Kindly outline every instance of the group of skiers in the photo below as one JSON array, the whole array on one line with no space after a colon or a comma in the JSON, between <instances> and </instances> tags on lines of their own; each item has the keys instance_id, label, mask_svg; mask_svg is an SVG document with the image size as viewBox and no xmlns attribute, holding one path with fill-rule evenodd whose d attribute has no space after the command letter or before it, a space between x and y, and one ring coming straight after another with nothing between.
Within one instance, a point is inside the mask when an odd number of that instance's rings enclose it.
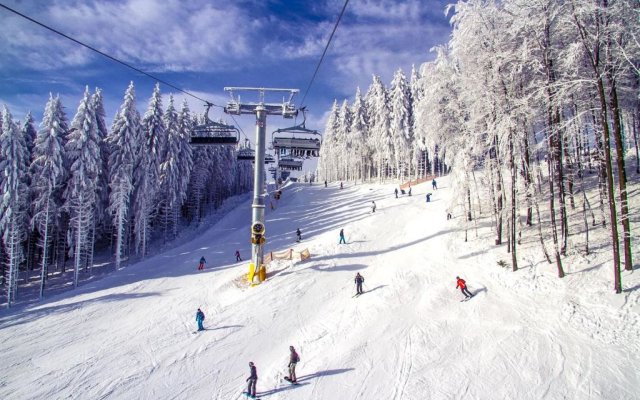
<instances>
[{"instance_id":1,"label":"group of skiers","mask_svg":"<svg viewBox=\"0 0 640 400\"><path fill-rule=\"evenodd\" d=\"M199 263L197 269L200 270L204 270L206 265L206 260L204 256L203 255L199 261ZM238 262L243 261L241 257L239 249L235 251L236 262Z\"/></svg>"},{"instance_id":2,"label":"group of skiers","mask_svg":"<svg viewBox=\"0 0 640 400\"><path fill-rule=\"evenodd\" d=\"M289 349L290 350L288 367L289 375L284 377L285 380L293 384L297 384L296 372L295 372L297 363L301 360L294 347L295 346L290 346ZM254 362L249 362L250 374L248 378L246 378L247 386L247 391L243 393L252 398L256 398L256 389L258 378L257 369Z\"/></svg>"}]
</instances>

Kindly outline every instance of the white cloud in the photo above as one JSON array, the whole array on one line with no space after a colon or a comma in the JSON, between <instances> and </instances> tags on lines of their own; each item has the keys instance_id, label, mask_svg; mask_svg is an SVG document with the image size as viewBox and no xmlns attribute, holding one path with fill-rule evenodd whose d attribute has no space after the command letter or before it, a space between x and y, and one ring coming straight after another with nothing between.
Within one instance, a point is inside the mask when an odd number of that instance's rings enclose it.
<instances>
[{"instance_id":1,"label":"white cloud","mask_svg":"<svg viewBox=\"0 0 640 400\"><path fill-rule=\"evenodd\" d=\"M21 10L25 5L19 2L16 9L91 46L123 60L153 70L177 70L212 71L228 68L234 61L250 53L250 42L255 28L260 26L260 22L232 3L212 2L204 0L129 0L114 2L92 1L59 1L47 6ZM81 65L87 63L94 54L85 49L27 21L11 15L7 19L10 29L3 31L4 44L0 44L0 51L9 55L15 60L24 60L26 56L31 68L38 69Z\"/></svg>"}]
</instances>

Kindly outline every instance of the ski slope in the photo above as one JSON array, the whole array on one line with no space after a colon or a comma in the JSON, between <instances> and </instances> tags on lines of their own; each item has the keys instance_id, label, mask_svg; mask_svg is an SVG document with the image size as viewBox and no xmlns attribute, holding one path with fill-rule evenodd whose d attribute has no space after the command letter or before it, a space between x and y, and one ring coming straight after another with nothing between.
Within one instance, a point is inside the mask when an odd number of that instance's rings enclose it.
<instances>
[{"instance_id":1,"label":"ski slope","mask_svg":"<svg viewBox=\"0 0 640 400\"><path fill-rule=\"evenodd\" d=\"M383 399L387 400L468 399L636 399L640 398L639 278L626 272L623 277L627 291L615 296L611 285L610 249L604 245L590 259L576 255L564 264L569 275L561 280L556 277L555 266L547 264L533 243L519 249L521 271L514 273L495 264L498 259L510 260L503 246L487 249L488 239L471 235L467 243L459 226L460 214L446 220L451 194L445 177L434 192L428 184L413 187L413 196L393 196L394 185L314 186L295 184L286 187L274 211L267 209L267 251L310 250L311 260L276 261L269 266L269 280L251 288L240 278L247 270L247 262L235 263L235 248L246 258L249 253L250 199L235 209L199 237L79 288L32 305L0 312L0 399L242 399L251 360L258 368L258 397L269 399ZM299 386L284 383L290 344L296 347L301 358L297 371ZM464 278L475 296L467 302L455 287L456 274ZM359 271L365 278L365 293L355 299L354 276ZM200 306L206 315L204 332L196 333L195 311ZM208 260L206 271L195 270L201 255ZM338 245L339 228L344 228L348 244ZM295 229L301 228L303 241L295 244ZM425 203L425 192L433 192L431 203ZM377 203L377 211L371 214L371 200ZM488 221L479 233L489 234Z\"/></svg>"}]
</instances>

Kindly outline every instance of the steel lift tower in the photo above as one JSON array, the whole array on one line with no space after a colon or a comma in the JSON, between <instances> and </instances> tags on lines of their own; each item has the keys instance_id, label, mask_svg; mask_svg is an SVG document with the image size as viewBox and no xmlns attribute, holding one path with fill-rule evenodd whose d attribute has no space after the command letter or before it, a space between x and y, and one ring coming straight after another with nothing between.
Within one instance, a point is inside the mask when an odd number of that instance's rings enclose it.
<instances>
[{"instance_id":1,"label":"steel lift tower","mask_svg":"<svg viewBox=\"0 0 640 400\"><path fill-rule=\"evenodd\" d=\"M255 158L254 171L254 191L252 209L251 241L252 245L252 260L249 267L248 279L252 284L257 273L260 283L266 279L266 268L263 262L264 245L266 241L265 210L265 153L266 119L267 115L280 115L285 118L293 118L297 115L298 111L292 103L292 99L300 91L296 89L260 88L248 87L225 87L224 90L230 93L231 99L224 109L225 113L232 115L254 114L256 118ZM241 102L240 92L251 92L258 94L258 102ZM265 95L270 93L283 94L282 103L265 103Z\"/></svg>"}]
</instances>

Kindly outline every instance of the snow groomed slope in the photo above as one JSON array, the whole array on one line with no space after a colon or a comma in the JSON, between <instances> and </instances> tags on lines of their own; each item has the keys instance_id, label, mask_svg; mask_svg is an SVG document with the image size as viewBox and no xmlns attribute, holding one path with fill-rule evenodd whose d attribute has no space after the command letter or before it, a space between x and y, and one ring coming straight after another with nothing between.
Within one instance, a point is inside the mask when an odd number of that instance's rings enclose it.
<instances>
[{"instance_id":1,"label":"snow groomed slope","mask_svg":"<svg viewBox=\"0 0 640 400\"><path fill-rule=\"evenodd\" d=\"M496 260L506 257L503 248L486 249L486 240L476 239L466 242L458 226L459 216L446 220L450 194L445 177L436 192L425 184L413 187L413 196L393 196L394 185L320 186L294 184L286 187L274 210L267 210L267 250L308 249L313 257L305 261L275 261L268 267L269 280L250 288L242 279L248 263L235 263L234 250L249 255L250 201L245 202L202 235L167 252L155 255L103 279L30 307L0 313L0 339L3 364L0 374L0 399L241 399L251 360L258 366L258 397L270 399L637 399L640 386L637 370L640 360L638 287L630 274L624 279L636 288L616 297L608 286L609 271L602 270L609 253L604 248L591 269L576 261L565 279L559 279L534 248L521 248L522 268L516 274L496 265ZM289 345L294 345L300 354L297 387L282 381L287 369ZM466 303L455 288L455 276L463 276L476 296ZM195 311L200 306L205 313L207 330L196 334ZM355 298L354 273L365 276L365 293ZM195 270L200 256L208 258L206 271ZM338 231L345 229L347 245L338 245ZM303 241L295 243L295 228L301 228ZM426 192L434 193L429 203L424 202ZM371 200L377 203L376 213L371 213Z\"/></svg>"}]
</instances>

